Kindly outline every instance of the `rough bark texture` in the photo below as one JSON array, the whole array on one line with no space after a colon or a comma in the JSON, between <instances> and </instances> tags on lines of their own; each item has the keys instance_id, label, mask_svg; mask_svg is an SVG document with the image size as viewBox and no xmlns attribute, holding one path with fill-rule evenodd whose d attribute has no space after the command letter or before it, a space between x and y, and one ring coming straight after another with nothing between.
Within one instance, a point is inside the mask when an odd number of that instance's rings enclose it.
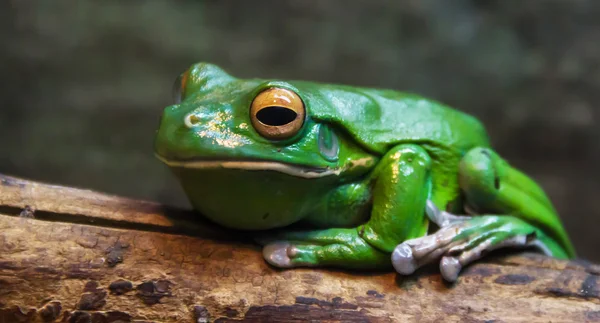
<instances>
[{"instance_id":1,"label":"rough bark texture","mask_svg":"<svg viewBox=\"0 0 600 323\"><path fill-rule=\"evenodd\" d=\"M426 269L411 277L402 277L393 273L361 273L316 269L277 270L264 263L258 246L229 238L224 231L204 222L190 222L191 213L170 209L157 204L108 196L94 192L35 183L0 175L0 322L235 322L347 321L351 322L432 321L457 321L600 322L600 266L582 262L560 261L535 254L497 255L467 268L455 284L445 284L434 268Z\"/></svg>"}]
</instances>

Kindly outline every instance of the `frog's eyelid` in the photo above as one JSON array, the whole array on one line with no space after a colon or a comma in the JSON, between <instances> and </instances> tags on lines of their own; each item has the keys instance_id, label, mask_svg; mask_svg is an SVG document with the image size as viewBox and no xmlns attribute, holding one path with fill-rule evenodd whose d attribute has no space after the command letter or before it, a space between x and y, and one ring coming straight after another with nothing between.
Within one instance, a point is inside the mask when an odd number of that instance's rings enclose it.
<instances>
[{"instance_id":1,"label":"frog's eyelid","mask_svg":"<svg viewBox=\"0 0 600 323\"><path fill-rule=\"evenodd\" d=\"M185 123L186 127L191 128L195 127L200 121L200 118L194 113L188 113L184 118L184 125Z\"/></svg>"},{"instance_id":2,"label":"frog's eyelid","mask_svg":"<svg viewBox=\"0 0 600 323\"><path fill-rule=\"evenodd\" d=\"M325 125L320 125L318 137L318 144L320 153L327 159L330 161L334 161L338 159L339 151L339 141L337 135L330 128ZM329 136L329 140L326 139L326 136Z\"/></svg>"}]
</instances>

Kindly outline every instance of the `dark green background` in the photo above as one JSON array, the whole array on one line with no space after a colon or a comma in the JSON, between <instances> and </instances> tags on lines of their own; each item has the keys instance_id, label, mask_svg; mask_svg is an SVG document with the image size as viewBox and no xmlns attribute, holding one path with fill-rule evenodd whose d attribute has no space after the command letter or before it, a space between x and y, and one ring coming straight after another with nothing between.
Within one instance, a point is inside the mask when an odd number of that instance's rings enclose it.
<instances>
[{"instance_id":1,"label":"dark green background","mask_svg":"<svg viewBox=\"0 0 600 323\"><path fill-rule=\"evenodd\" d=\"M496 149L512 163L526 171L543 185L559 210L581 256L600 262L600 173L598 169L600 155L600 1L587 0L421 1L326 0L264 1L90 1L3 1L0 5L0 80L0 172L4 173L177 204L188 203L166 168L153 157L152 140L162 107L170 103L172 83L176 76L196 60L217 63L233 74L244 77L300 79L407 90L432 97L478 116L488 127Z\"/></svg>"}]
</instances>

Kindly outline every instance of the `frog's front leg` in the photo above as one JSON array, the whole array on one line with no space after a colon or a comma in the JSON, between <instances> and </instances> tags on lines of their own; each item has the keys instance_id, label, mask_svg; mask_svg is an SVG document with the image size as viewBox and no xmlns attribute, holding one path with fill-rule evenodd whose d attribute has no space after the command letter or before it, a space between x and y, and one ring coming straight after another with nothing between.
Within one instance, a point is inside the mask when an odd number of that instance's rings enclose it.
<instances>
[{"instance_id":1,"label":"frog's front leg","mask_svg":"<svg viewBox=\"0 0 600 323\"><path fill-rule=\"evenodd\" d=\"M506 215L487 215L471 217L467 216L457 216L438 209L432 202L428 202L427 213L432 221L436 223L440 228L436 233L424 237L408 240L397 246L392 255L392 262L397 272L406 275L411 274L421 266L441 258L440 263L440 271L446 281L455 281L463 267L476 260L493 250L508 247L528 247L537 246L547 254L552 255L547 243L555 247L555 243L548 240L547 236L540 230L517 217Z\"/></svg>"},{"instance_id":2,"label":"frog's front leg","mask_svg":"<svg viewBox=\"0 0 600 323\"><path fill-rule=\"evenodd\" d=\"M258 240L264 244L263 254L266 260L274 266L287 268L301 266L334 266L348 268L359 268L370 269L391 267L390 254L399 243L407 239L423 235L427 232L428 221L425 215L425 205L430 192L431 184L430 177L431 159L424 149L418 145L398 145L384 156L367 181L373 187L371 216L368 222L355 228L343 229L339 228L302 232L281 232L273 236L268 236Z\"/></svg>"},{"instance_id":3,"label":"frog's front leg","mask_svg":"<svg viewBox=\"0 0 600 323\"><path fill-rule=\"evenodd\" d=\"M520 172L512 167L491 150L483 148L475 148L466 155L461 162L459 171L460 187L464 191L468 205L478 213L487 212L493 214L470 217L453 215L437 209L433 203L427 202L427 215L441 228L436 233L423 237L406 241L398 246L392 254L392 261L397 271L402 274L410 274L422 265L441 258L440 269L444 278L449 281L456 280L461 269L466 265L478 259L491 250L507 247L537 247L547 254L560 258L567 258L573 254L571 246L558 218L545 194L536 183Z\"/></svg>"}]
</instances>

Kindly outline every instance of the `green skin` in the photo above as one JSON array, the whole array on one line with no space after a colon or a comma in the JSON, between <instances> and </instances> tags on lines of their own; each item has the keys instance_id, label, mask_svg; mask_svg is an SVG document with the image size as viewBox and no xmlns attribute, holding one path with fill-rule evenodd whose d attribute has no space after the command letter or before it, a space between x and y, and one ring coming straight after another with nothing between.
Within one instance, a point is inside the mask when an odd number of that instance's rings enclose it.
<instances>
[{"instance_id":1,"label":"green skin","mask_svg":"<svg viewBox=\"0 0 600 323\"><path fill-rule=\"evenodd\" d=\"M440 267L446 280L455 280L461 268L490 250L502 247L537 247L549 255L560 258L574 257L574 250L551 203L537 183L511 166L492 150L485 129L476 119L432 100L401 92L298 81L273 81L257 79L237 79L212 64L200 63L189 68L177 92L179 103L165 108L155 142L156 155L170 166L179 179L194 208L216 223L235 229L262 230L257 240L264 245L263 253L268 262L278 267L327 266L361 269L384 269L393 267L402 274L410 274L421 265L441 258ZM265 138L254 129L249 111L251 103L258 93L273 86L294 91L304 103L306 114L302 129L291 138L277 141ZM291 231L288 226L295 223L303 223L313 227L308 231ZM464 214L468 210L473 217L455 216L450 213Z\"/></svg>"}]
</instances>

